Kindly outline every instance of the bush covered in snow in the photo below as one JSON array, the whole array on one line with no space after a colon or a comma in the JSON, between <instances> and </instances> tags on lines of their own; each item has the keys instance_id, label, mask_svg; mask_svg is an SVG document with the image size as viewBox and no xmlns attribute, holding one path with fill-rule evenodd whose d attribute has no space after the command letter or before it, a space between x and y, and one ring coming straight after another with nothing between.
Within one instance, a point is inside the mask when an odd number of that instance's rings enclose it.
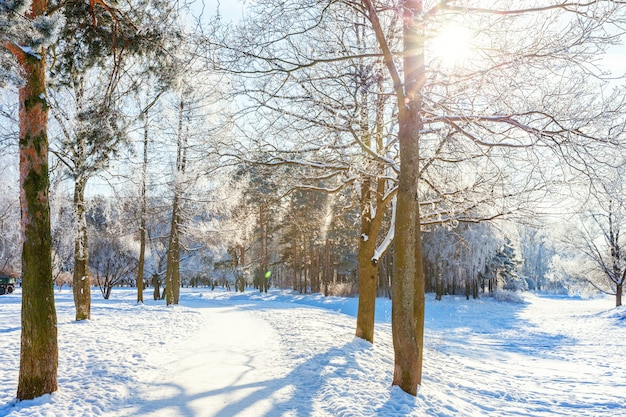
<instances>
[{"instance_id":1,"label":"bush covered in snow","mask_svg":"<svg viewBox=\"0 0 626 417\"><path fill-rule=\"evenodd\" d=\"M521 304L526 302L523 297L519 292L504 290L499 290L489 294L497 301L502 302L518 303Z\"/></svg>"}]
</instances>

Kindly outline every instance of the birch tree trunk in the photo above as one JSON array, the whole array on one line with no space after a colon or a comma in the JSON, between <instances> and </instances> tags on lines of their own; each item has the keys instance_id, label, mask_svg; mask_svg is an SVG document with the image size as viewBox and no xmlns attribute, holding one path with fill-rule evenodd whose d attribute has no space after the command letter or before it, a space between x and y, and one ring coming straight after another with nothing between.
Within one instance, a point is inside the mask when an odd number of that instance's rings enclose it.
<instances>
[{"instance_id":1,"label":"birch tree trunk","mask_svg":"<svg viewBox=\"0 0 626 417\"><path fill-rule=\"evenodd\" d=\"M73 277L73 291L76 313L75 317L77 321L86 320L90 319L90 307L91 295L90 291L91 287L90 283L88 245L88 237L85 201L84 194L87 181L86 177L80 177L75 180L74 197L74 210L76 218L77 228L77 234L75 240L75 261Z\"/></svg>"},{"instance_id":2,"label":"birch tree trunk","mask_svg":"<svg viewBox=\"0 0 626 417\"><path fill-rule=\"evenodd\" d=\"M45 52L42 48L37 55L29 54L18 48L10 48L20 62L25 80L25 86L19 90L19 145L21 226L23 239L22 262L22 302L21 319L22 323L20 361L17 394L19 400L31 399L57 390L58 347L57 340L57 323L52 275L51 242L49 195L48 152L47 126L48 122L48 107L46 99L46 69ZM47 0L34 0L30 11L27 17L32 19L45 14L47 7Z\"/></svg>"}]
</instances>

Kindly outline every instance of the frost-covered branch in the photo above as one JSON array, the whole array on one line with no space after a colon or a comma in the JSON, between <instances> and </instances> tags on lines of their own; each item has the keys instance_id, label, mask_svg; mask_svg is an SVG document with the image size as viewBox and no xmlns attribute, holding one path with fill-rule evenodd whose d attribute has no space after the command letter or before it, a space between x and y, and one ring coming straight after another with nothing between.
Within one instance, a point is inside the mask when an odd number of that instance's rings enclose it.
<instances>
[{"instance_id":1,"label":"frost-covered branch","mask_svg":"<svg viewBox=\"0 0 626 417\"><path fill-rule=\"evenodd\" d=\"M396 201L395 196L391 202L391 211L392 213L390 222L390 226L384 239L379 246L375 249L373 257L371 259L372 265L377 265L381 257L388 251L392 244L395 236Z\"/></svg>"}]
</instances>

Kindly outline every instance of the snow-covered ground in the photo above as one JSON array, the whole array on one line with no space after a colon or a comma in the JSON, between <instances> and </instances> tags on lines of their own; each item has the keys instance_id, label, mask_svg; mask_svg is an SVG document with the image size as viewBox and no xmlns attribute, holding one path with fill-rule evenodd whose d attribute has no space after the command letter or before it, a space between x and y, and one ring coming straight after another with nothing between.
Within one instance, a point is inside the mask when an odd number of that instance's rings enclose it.
<instances>
[{"instance_id":1,"label":"snow-covered ground","mask_svg":"<svg viewBox=\"0 0 626 417\"><path fill-rule=\"evenodd\" d=\"M389 300L380 299L377 308L377 326L374 346L353 337L357 299L292 294L274 291L266 295L251 291L243 294L204 290L182 290L181 305L170 308L151 300L144 305L136 305L134 291L115 289L110 300L102 300L94 290L91 321L75 323L71 291L57 293L59 347L59 392L30 401L15 402L19 362L20 293L0 297L0 416L146 416L219 417L248 416L626 416L626 309L611 308L613 300L606 298L590 300L561 297L526 295L524 304L502 303L492 299L470 300L449 296L439 303L428 297L423 384L416 399L391 386L393 358L392 354Z\"/></svg>"}]
</instances>

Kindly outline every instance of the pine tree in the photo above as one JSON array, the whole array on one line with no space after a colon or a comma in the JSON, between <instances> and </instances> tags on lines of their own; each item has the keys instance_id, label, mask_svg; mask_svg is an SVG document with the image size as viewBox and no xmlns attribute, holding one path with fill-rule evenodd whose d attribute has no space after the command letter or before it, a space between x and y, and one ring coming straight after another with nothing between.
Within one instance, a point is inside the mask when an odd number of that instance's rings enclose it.
<instances>
[{"instance_id":1,"label":"pine tree","mask_svg":"<svg viewBox=\"0 0 626 417\"><path fill-rule=\"evenodd\" d=\"M20 126L19 143L20 165L20 199L23 242L22 259L22 323L19 377L17 395L19 400L30 399L57 390L58 347L52 273L48 159L48 107L46 87L46 51L44 39L35 38L30 30L4 45L18 62L25 82L19 91L19 122ZM24 12L23 18L35 27L37 22L46 22L47 0L36 0L29 6L21 2L13 3L23 6L10 12Z\"/></svg>"},{"instance_id":2,"label":"pine tree","mask_svg":"<svg viewBox=\"0 0 626 417\"><path fill-rule=\"evenodd\" d=\"M56 155L65 166L67 175L74 181L74 208L76 220L74 275L73 286L77 320L90 319L91 281L89 273L89 253L85 193L88 182L94 175L106 168L112 158L127 141L125 129L132 121L126 117L128 110L122 108L123 96L132 93L138 84L137 80L128 79L127 65L145 55L149 63L144 66L150 71L159 73L163 85L168 85L170 74L168 65L164 60L165 54L163 32L171 29L171 21L175 16L169 3L157 0L145 3L127 5L128 10L121 10L102 1L90 2L70 1L65 4L65 20L56 49L57 54L54 66L51 70L53 77L52 86L59 101L75 103L74 109L58 104L54 113L55 118L62 127L64 135ZM136 27L144 23L148 29L140 31Z\"/></svg>"}]
</instances>

